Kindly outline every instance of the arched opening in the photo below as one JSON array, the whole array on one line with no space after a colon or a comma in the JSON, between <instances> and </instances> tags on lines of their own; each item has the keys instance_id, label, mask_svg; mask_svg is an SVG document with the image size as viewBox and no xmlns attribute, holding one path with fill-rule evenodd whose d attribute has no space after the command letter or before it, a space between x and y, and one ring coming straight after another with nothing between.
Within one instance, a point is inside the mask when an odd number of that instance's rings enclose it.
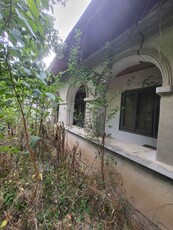
<instances>
[{"instance_id":1,"label":"arched opening","mask_svg":"<svg viewBox=\"0 0 173 230\"><path fill-rule=\"evenodd\" d=\"M118 72L112 80L110 86L109 93L112 94L119 90L120 92L119 96L115 100L114 102L110 104L110 111L115 108L119 107L116 117L109 122L108 126L110 126L113 128L107 130L113 137L129 141L136 144L148 146L156 148L157 144L157 138L159 121L160 101L160 96L156 92L156 88L162 85L162 74L157 66L150 62L138 61L135 58L135 62L129 63L133 60L127 60L127 64L123 60L119 63L121 67L121 71Z\"/></svg>"},{"instance_id":2,"label":"arched opening","mask_svg":"<svg viewBox=\"0 0 173 230\"><path fill-rule=\"evenodd\" d=\"M156 69L155 65L147 62L140 62L139 64L129 67L121 72L118 76L129 75L129 77L131 73L136 73L136 79L134 81L138 81L138 75L141 79L141 82L135 83L133 82L133 79L129 79L129 85L132 84L132 89L127 89L122 93L121 102L120 125L120 130L124 130L138 134L140 134L152 137L157 137L158 131L159 118L160 104L160 96L156 92L156 87L160 86L161 82L161 77L159 78L158 74L155 69L155 71L153 71L154 67ZM153 73L148 73L152 71L147 72L146 69L152 69ZM141 87L137 87L138 84ZM132 78L135 77L133 74Z\"/></svg>"},{"instance_id":3,"label":"arched opening","mask_svg":"<svg viewBox=\"0 0 173 230\"><path fill-rule=\"evenodd\" d=\"M75 97L74 106L73 121L73 125L75 125L79 127L82 127L83 129L84 125L85 118L86 102L84 100L86 97L86 90L84 85L82 85L78 90Z\"/></svg>"},{"instance_id":4,"label":"arched opening","mask_svg":"<svg viewBox=\"0 0 173 230\"><path fill-rule=\"evenodd\" d=\"M112 67L112 71L115 73L115 77L117 75L126 68L139 64L141 62L147 62L155 65L156 66L157 66L161 73L162 77L162 86L171 86L172 84L172 70L168 61L164 55L160 52L158 50L152 49L141 49L140 51L140 55L134 50L124 53L118 57L118 61L115 62Z\"/></svg>"}]
</instances>

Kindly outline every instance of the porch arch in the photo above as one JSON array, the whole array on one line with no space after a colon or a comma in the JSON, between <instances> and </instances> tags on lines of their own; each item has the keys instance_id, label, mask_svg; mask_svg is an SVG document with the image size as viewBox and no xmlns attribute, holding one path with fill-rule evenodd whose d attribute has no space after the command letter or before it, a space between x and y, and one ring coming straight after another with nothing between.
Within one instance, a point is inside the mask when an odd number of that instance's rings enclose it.
<instances>
[{"instance_id":1,"label":"porch arch","mask_svg":"<svg viewBox=\"0 0 173 230\"><path fill-rule=\"evenodd\" d=\"M86 84L80 83L75 84L77 85L71 86L69 87L67 91L66 101L67 103L67 118L66 116L67 125L72 125L73 123L73 116L74 110L75 98L77 93L81 86L84 86L85 87L86 97L87 99L88 95L88 89Z\"/></svg>"},{"instance_id":2,"label":"porch arch","mask_svg":"<svg viewBox=\"0 0 173 230\"><path fill-rule=\"evenodd\" d=\"M171 86L167 88L167 93L172 92L172 71L168 61L164 55L160 52L156 50L152 49L141 49L139 55L136 50L132 51L129 51L124 53L118 57L117 57L112 66L113 70L114 76L118 75L124 69L139 63L142 62L149 62L157 66L159 69L161 73L162 77L162 87L169 86Z\"/></svg>"},{"instance_id":3,"label":"porch arch","mask_svg":"<svg viewBox=\"0 0 173 230\"><path fill-rule=\"evenodd\" d=\"M80 87L83 85L85 86L86 93L86 97L88 97L89 92L88 94L88 88L86 84L80 83L78 83L74 86L70 86L67 91L66 101L69 102L70 102L74 103L75 97L76 94Z\"/></svg>"}]
</instances>

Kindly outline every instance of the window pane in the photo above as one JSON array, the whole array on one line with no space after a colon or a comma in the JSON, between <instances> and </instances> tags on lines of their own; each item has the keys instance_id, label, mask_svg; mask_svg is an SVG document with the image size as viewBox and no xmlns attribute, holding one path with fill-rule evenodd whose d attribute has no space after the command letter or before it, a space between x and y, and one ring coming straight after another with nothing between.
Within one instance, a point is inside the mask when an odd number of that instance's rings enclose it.
<instances>
[{"instance_id":1,"label":"window pane","mask_svg":"<svg viewBox=\"0 0 173 230\"><path fill-rule=\"evenodd\" d=\"M135 133L147 135L155 137L157 136L159 119L160 101L160 96L157 95L155 91L155 87L149 87L151 88L146 88L134 90L130 90L123 93L122 100L122 107L125 108L121 111L120 122L120 129L130 131Z\"/></svg>"},{"instance_id":2,"label":"window pane","mask_svg":"<svg viewBox=\"0 0 173 230\"><path fill-rule=\"evenodd\" d=\"M152 126L153 112L153 93L145 92L147 93L140 93L138 99L138 103L137 120L137 130L141 131L145 133L151 134L152 130Z\"/></svg>"},{"instance_id":3,"label":"window pane","mask_svg":"<svg viewBox=\"0 0 173 230\"><path fill-rule=\"evenodd\" d=\"M124 117L123 126L126 128L130 129L134 129L135 112L136 102L136 95L134 94L127 94L126 96L125 94L124 113Z\"/></svg>"}]
</instances>

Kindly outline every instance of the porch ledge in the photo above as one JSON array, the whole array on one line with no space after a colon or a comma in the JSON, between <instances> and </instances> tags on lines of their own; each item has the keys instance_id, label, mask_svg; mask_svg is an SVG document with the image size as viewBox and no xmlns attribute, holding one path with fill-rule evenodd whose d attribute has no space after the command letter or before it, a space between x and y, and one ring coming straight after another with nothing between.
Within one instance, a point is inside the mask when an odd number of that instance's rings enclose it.
<instances>
[{"instance_id":1,"label":"porch ledge","mask_svg":"<svg viewBox=\"0 0 173 230\"><path fill-rule=\"evenodd\" d=\"M156 150L152 150L146 147L141 146L136 144L133 144L127 141L122 140L110 137L106 137L105 140L105 148L110 151L130 160L138 164L156 172L170 179L173 179L173 166L168 165L157 160L157 152ZM67 126L66 129L67 131L85 139L87 138L88 139L85 131L81 128L79 128L75 126ZM97 144L99 144L92 140L93 143Z\"/></svg>"}]
</instances>

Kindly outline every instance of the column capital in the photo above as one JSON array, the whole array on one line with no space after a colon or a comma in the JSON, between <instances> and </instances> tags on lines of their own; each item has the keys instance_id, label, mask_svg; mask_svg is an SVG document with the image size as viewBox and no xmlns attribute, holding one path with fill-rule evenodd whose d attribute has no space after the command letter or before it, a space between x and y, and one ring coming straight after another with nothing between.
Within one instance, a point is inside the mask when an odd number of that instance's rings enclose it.
<instances>
[{"instance_id":1,"label":"column capital","mask_svg":"<svg viewBox=\"0 0 173 230\"><path fill-rule=\"evenodd\" d=\"M86 103L92 101L96 99L89 97L85 98L84 99L84 100Z\"/></svg>"},{"instance_id":2,"label":"column capital","mask_svg":"<svg viewBox=\"0 0 173 230\"><path fill-rule=\"evenodd\" d=\"M167 94L172 94L173 92L173 85L168 85L164 86L158 87L156 89L156 93L162 96L162 95Z\"/></svg>"},{"instance_id":3,"label":"column capital","mask_svg":"<svg viewBox=\"0 0 173 230\"><path fill-rule=\"evenodd\" d=\"M60 105L67 105L69 103L67 101L63 101L58 103Z\"/></svg>"}]
</instances>

